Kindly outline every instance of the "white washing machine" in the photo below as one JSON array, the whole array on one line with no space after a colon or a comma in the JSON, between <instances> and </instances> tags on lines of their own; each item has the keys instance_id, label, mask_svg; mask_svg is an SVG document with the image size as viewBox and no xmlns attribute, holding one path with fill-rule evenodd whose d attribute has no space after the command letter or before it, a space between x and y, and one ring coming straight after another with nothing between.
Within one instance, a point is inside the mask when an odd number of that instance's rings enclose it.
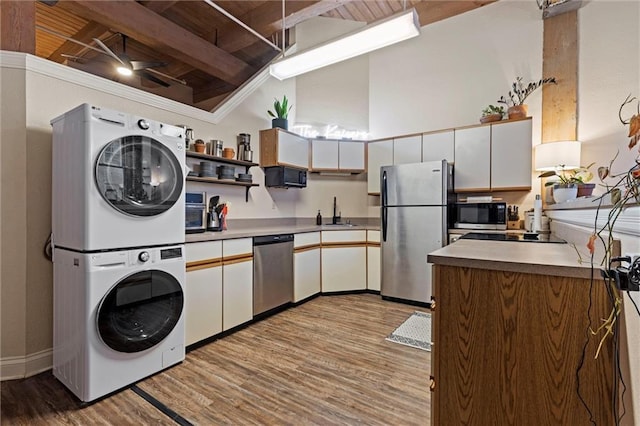
<instances>
[{"instance_id":1,"label":"white washing machine","mask_svg":"<svg viewBox=\"0 0 640 426\"><path fill-rule=\"evenodd\" d=\"M52 220L53 242L57 247L80 251L92 251L184 243L185 142L183 128L158 122L140 117L86 104L83 104L51 121L53 127L52 164Z\"/></svg>"},{"instance_id":2,"label":"white washing machine","mask_svg":"<svg viewBox=\"0 0 640 426\"><path fill-rule=\"evenodd\" d=\"M185 264L184 245L92 253L82 253L56 248L54 252L54 329L53 374L82 401L89 402L127 386L184 360L185 354L184 305Z\"/></svg>"}]
</instances>

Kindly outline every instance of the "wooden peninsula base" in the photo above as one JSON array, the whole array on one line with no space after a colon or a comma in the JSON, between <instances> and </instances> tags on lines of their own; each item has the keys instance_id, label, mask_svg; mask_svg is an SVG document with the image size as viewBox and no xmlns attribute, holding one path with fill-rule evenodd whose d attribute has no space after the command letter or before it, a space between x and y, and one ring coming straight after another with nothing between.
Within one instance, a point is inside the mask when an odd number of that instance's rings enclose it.
<instances>
[{"instance_id":1,"label":"wooden peninsula base","mask_svg":"<svg viewBox=\"0 0 640 426\"><path fill-rule=\"evenodd\" d=\"M581 395L593 414L593 421L598 425L615 425L612 400L614 349L610 339L603 347L598 359L593 359L600 339L593 336L587 337L588 318L587 313L591 302L591 323L594 329L609 315L611 308L603 280L597 279L591 287L590 279L436 264L434 268L434 295L436 303L433 318L433 359L432 425L590 425L589 413L580 401L577 391L579 381ZM577 375L584 343L589 338L582 367Z\"/></svg>"}]
</instances>

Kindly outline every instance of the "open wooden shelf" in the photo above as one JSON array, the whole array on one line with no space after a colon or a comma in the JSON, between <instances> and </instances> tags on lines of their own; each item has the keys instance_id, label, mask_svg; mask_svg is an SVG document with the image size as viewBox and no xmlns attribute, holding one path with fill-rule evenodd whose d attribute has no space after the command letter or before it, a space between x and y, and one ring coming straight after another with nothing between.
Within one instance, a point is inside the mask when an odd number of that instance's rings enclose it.
<instances>
[{"instance_id":1,"label":"open wooden shelf","mask_svg":"<svg viewBox=\"0 0 640 426\"><path fill-rule=\"evenodd\" d=\"M251 182L242 182L229 179L219 179L215 177L186 176L186 180L189 181L221 185L227 185L245 187L245 201L248 202L248 194L251 187L259 186L259 184ZM220 157L188 151L185 156L189 157L213 162L244 167L247 174L250 168L258 165L257 163Z\"/></svg>"}]
</instances>

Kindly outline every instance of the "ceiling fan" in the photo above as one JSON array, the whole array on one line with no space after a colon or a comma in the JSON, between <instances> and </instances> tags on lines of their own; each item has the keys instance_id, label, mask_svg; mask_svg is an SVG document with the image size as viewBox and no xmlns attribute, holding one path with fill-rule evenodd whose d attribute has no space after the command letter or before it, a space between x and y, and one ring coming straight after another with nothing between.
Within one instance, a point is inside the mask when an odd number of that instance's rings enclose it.
<instances>
[{"instance_id":1,"label":"ceiling fan","mask_svg":"<svg viewBox=\"0 0 640 426\"><path fill-rule=\"evenodd\" d=\"M122 38L122 53L118 55L107 46L100 39L96 38L93 39L100 48L108 55L115 59L120 64L117 69L120 74L127 75L137 74L141 77L151 81L164 87L169 87L170 85L166 82L156 77L152 72L159 73L151 68L167 66L167 62L153 61L141 61L131 60L126 53L126 42L128 37L124 34L120 34Z\"/></svg>"}]
</instances>

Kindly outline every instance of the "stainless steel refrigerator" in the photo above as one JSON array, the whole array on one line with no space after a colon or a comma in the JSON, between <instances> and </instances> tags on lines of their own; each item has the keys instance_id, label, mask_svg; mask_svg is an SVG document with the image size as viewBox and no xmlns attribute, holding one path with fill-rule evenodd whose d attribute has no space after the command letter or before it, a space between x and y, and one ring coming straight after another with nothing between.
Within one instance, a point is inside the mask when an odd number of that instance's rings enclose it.
<instances>
[{"instance_id":1,"label":"stainless steel refrigerator","mask_svg":"<svg viewBox=\"0 0 640 426\"><path fill-rule=\"evenodd\" d=\"M447 204L452 198L452 179L451 166L444 160L441 161L387 166L382 167L380 172L381 184L381 296L415 302L429 303L432 294L431 275L431 265L427 263L427 254L445 245L447 241Z\"/></svg>"}]
</instances>

